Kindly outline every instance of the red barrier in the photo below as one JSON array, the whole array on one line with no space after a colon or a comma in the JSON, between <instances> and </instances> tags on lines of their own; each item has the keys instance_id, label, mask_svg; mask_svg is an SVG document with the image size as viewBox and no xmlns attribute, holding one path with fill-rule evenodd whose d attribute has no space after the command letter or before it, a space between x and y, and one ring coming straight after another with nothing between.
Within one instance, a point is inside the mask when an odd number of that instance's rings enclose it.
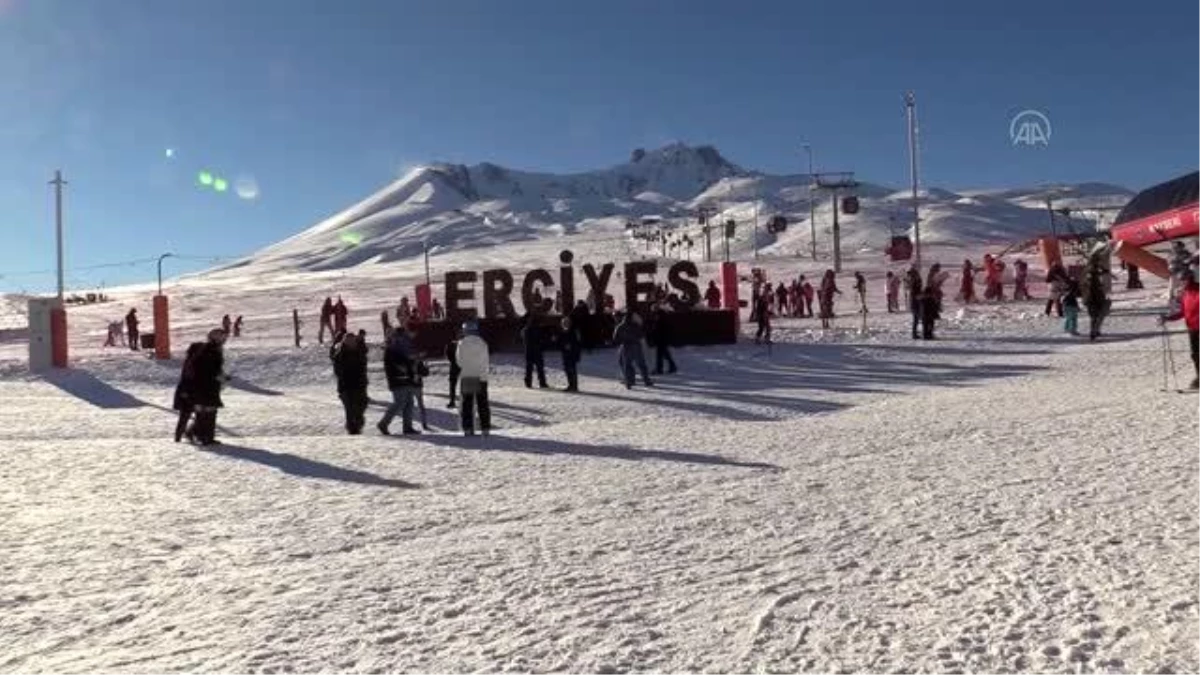
<instances>
[{"instance_id":1,"label":"red barrier","mask_svg":"<svg viewBox=\"0 0 1200 675\"><path fill-rule=\"evenodd\" d=\"M417 315L423 320L428 320L432 315L432 301L431 286L428 284L418 284L415 289Z\"/></svg>"},{"instance_id":2,"label":"red barrier","mask_svg":"<svg viewBox=\"0 0 1200 675\"><path fill-rule=\"evenodd\" d=\"M729 309L735 311L736 325L740 328L740 310L738 289L739 285L737 270L737 266L735 262L721 262L722 286L723 284L722 295L723 305L725 309Z\"/></svg>"},{"instance_id":3,"label":"red barrier","mask_svg":"<svg viewBox=\"0 0 1200 675\"><path fill-rule=\"evenodd\" d=\"M52 357L52 363L54 367L65 368L68 364L68 341L67 318L65 309L60 307L50 309Z\"/></svg>"},{"instance_id":4,"label":"red barrier","mask_svg":"<svg viewBox=\"0 0 1200 675\"><path fill-rule=\"evenodd\" d=\"M164 295L155 295L153 299L153 314L155 345L155 359L166 360L171 358L169 319L169 308L168 297Z\"/></svg>"}]
</instances>

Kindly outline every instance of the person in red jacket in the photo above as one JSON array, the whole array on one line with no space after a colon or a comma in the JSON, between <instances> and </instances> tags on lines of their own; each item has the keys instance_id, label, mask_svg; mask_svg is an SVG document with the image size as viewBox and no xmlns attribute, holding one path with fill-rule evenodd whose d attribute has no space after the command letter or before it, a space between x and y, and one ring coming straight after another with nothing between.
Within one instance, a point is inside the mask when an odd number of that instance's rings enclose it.
<instances>
[{"instance_id":1,"label":"person in red jacket","mask_svg":"<svg viewBox=\"0 0 1200 675\"><path fill-rule=\"evenodd\" d=\"M1183 318L1188 332L1191 358L1197 374L1192 381L1189 388L1194 389L1200 388L1200 284L1197 283L1195 273L1189 269L1180 274L1180 279L1183 283L1184 289L1180 298L1179 309L1173 313L1161 317L1161 321L1172 321Z\"/></svg>"}]
</instances>

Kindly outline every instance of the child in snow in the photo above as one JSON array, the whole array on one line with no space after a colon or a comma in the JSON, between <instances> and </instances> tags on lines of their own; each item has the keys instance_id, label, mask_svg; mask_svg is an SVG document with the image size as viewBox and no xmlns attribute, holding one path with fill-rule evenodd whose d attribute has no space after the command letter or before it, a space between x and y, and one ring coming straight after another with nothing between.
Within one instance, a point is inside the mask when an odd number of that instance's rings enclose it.
<instances>
[{"instance_id":1,"label":"child in snow","mask_svg":"<svg viewBox=\"0 0 1200 675\"><path fill-rule=\"evenodd\" d=\"M1065 282L1065 287L1061 297L1061 306L1064 317L1064 330L1071 335L1075 336L1079 335L1078 330L1079 300L1080 290L1078 285L1074 280L1068 279Z\"/></svg>"}]
</instances>

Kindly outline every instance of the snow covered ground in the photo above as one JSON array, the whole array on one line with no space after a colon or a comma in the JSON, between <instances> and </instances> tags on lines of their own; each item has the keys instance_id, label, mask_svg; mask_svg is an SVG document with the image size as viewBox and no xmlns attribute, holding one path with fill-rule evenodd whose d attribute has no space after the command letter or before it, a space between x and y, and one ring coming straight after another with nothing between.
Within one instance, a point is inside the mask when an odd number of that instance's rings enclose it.
<instances>
[{"instance_id":1,"label":"snow covered ground","mask_svg":"<svg viewBox=\"0 0 1200 675\"><path fill-rule=\"evenodd\" d=\"M28 374L19 342L0 348L0 671L587 671L1195 672L1200 669L1197 398L1163 392L1159 333L1153 322L1163 287L1151 278L1147 292L1119 293L1106 340L1094 345L1067 337L1036 303L948 307L940 341L909 341L905 316L884 314L873 272L871 330L858 336L853 315L825 334L810 320L781 320L772 351L751 344L679 350L680 373L627 393L616 381L611 351L586 355L580 395L524 389L513 359L501 358L492 389L498 430L488 441L459 437L445 404L443 371L436 370L425 395L435 432L418 438L344 435L326 354L318 346L290 347L290 306L339 291L377 335L375 314L404 292L394 278L307 277L303 286L233 278L173 285L177 352L225 311L246 314L248 334L228 346L228 368L236 377L219 420L225 445L207 451L171 442L171 395L179 365L98 347L107 316L136 301L149 323L145 289L119 297L122 304L71 309L73 370L40 377ZM1183 338L1173 343L1182 385L1191 375ZM372 359L373 397L385 396L377 357Z\"/></svg>"}]
</instances>

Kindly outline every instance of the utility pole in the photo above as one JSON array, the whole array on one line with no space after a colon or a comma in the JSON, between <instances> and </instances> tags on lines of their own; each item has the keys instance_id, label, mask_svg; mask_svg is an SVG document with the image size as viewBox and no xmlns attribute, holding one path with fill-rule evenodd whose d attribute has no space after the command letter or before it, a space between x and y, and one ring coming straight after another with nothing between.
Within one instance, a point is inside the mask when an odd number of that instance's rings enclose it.
<instances>
[{"instance_id":1,"label":"utility pole","mask_svg":"<svg viewBox=\"0 0 1200 675\"><path fill-rule=\"evenodd\" d=\"M423 240L422 244L423 248L424 263L426 284L427 287L431 287L431 281L429 259L428 242Z\"/></svg>"},{"instance_id":2,"label":"utility pole","mask_svg":"<svg viewBox=\"0 0 1200 675\"><path fill-rule=\"evenodd\" d=\"M804 144L804 148L808 155L809 177L809 183L810 191L809 195L810 215L810 229L811 239L810 243L812 260L817 260L816 245L815 212L815 198L814 193L816 186L816 178L814 174L812 148L810 144Z\"/></svg>"},{"instance_id":3,"label":"utility pole","mask_svg":"<svg viewBox=\"0 0 1200 675\"><path fill-rule=\"evenodd\" d=\"M853 172L839 172L837 173L825 173L815 174L818 187L831 190L833 198L833 237L834 259L834 272L841 273L840 231L839 214L840 209L839 200L839 190L856 188L858 184L854 177Z\"/></svg>"},{"instance_id":4,"label":"utility pole","mask_svg":"<svg viewBox=\"0 0 1200 675\"><path fill-rule=\"evenodd\" d=\"M922 269L921 262L920 220L919 212L918 189L919 184L918 169L917 124L914 92L908 91L905 97L906 109L908 124L908 138L910 158L910 169L912 185L912 196L913 222L915 245L915 263L918 270Z\"/></svg>"},{"instance_id":5,"label":"utility pole","mask_svg":"<svg viewBox=\"0 0 1200 675\"><path fill-rule=\"evenodd\" d=\"M62 177L61 170L55 170L55 179L49 182L55 186L56 224L56 246L57 268L57 298L61 304L64 298L63 236L63 188L67 183Z\"/></svg>"},{"instance_id":6,"label":"utility pole","mask_svg":"<svg viewBox=\"0 0 1200 675\"><path fill-rule=\"evenodd\" d=\"M758 260L759 217L757 200L754 206L754 250L753 254L754 260Z\"/></svg>"}]
</instances>

